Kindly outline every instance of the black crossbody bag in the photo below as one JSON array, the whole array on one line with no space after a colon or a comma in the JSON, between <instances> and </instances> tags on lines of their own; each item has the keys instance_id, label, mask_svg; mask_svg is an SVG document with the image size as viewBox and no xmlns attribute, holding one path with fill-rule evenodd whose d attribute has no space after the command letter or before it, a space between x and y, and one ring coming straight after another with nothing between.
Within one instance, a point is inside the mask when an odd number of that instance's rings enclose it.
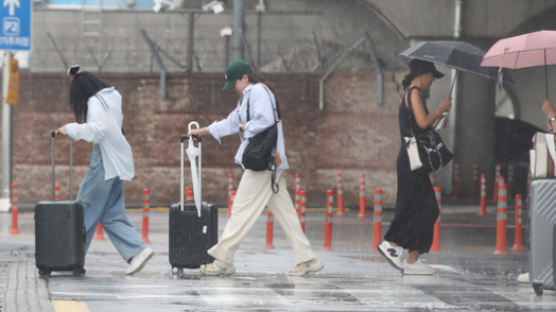
<instances>
[{"instance_id":1,"label":"black crossbody bag","mask_svg":"<svg viewBox=\"0 0 556 312\"><path fill-rule=\"evenodd\" d=\"M268 94L273 111L274 123L272 126L250 138L242 156L242 164L245 169L256 171L273 170L271 185L274 193L278 193L278 186L275 182L276 170L277 169L275 156L278 134L278 126L280 115L277 100L276 102L276 106L272 105L272 98L266 86L264 86L265 90ZM250 112L249 97L247 103L247 123L250 119ZM276 117L278 114L278 120Z\"/></svg>"}]
</instances>

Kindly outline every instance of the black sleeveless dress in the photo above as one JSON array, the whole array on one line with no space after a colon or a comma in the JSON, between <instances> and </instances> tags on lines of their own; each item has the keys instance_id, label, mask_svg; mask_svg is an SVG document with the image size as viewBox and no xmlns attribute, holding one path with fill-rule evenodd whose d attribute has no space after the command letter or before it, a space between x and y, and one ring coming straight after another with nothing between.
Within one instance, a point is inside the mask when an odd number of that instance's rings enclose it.
<instances>
[{"instance_id":1,"label":"black sleeveless dress","mask_svg":"<svg viewBox=\"0 0 556 312\"><path fill-rule=\"evenodd\" d=\"M423 170L419 169L411 171L408 157L403 138L411 136L411 128L413 125L413 132L418 133L423 130L417 126L413 115L405 105L405 95L400 106L398 116L401 139L401 144L396 164L398 181L397 196L395 211L395 216L384 238L386 240L397 244L410 251L419 251L419 253L427 253L432 245L434 225L439 214L439 209L437 204L433 187L427 172ZM408 98L410 95L412 88L408 90ZM425 110L428 111L425 105Z\"/></svg>"}]
</instances>

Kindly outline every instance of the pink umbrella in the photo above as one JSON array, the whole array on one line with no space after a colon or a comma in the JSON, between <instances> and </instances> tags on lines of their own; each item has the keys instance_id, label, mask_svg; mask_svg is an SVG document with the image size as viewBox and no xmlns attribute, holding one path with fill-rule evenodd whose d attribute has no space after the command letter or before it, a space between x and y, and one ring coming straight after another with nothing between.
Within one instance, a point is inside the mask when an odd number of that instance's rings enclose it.
<instances>
[{"instance_id":1,"label":"pink umbrella","mask_svg":"<svg viewBox=\"0 0 556 312\"><path fill-rule=\"evenodd\" d=\"M503 68L517 69L540 66L544 66L545 70L545 86L546 98L548 98L548 92L547 65L552 65L556 64L556 31L551 31L543 30L517 36L501 39L494 44L487 52L484 56L480 66L487 67L498 67L499 71Z\"/></svg>"}]
</instances>

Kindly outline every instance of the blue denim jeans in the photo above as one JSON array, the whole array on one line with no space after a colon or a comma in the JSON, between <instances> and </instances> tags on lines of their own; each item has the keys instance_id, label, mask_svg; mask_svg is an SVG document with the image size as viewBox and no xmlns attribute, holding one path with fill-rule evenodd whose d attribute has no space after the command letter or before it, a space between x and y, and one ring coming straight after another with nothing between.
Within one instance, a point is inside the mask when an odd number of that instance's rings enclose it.
<instances>
[{"instance_id":1,"label":"blue denim jeans","mask_svg":"<svg viewBox=\"0 0 556 312\"><path fill-rule=\"evenodd\" d=\"M78 200L82 201L84 206L84 214L86 233L86 239L85 252L87 252L97 227L98 222L102 222L101 223L108 236L113 244L125 261L129 262L131 258L139 253L145 246L141 240L136 230L129 220L125 212L123 185L123 181L118 177L107 180L104 179L104 169L101 151L98 145L94 145L91 157L90 167L82 181L78 196Z\"/></svg>"}]
</instances>

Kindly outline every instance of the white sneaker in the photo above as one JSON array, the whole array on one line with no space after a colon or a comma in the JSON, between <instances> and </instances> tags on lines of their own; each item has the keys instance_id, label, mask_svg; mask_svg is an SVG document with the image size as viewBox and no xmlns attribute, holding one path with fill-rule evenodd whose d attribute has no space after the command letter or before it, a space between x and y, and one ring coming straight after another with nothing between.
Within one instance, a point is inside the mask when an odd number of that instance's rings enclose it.
<instances>
[{"instance_id":1,"label":"white sneaker","mask_svg":"<svg viewBox=\"0 0 556 312\"><path fill-rule=\"evenodd\" d=\"M214 276L226 276L231 275L235 273L235 269L234 265L218 260L215 259L212 263L201 265L200 270L201 273L205 275Z\"/></svg>"},{"instance_id":2,"label":"white sneaker","mask_svg":"<svg viewBox=\"0 0 556 312\"><path fill-rule=\"evenodd\" d=\"M523 273L518 275L517 280L520 283L530 283L530 275L528 271L527 273Z\"/></svg>"},{"instance_id":3,"label":"white sneaker","mask_svg":"<svg viewBox=\"0 0 556 312\"><path fill-rule=\"evenodd\" d=\"M298 264L293 268L288 271L288 275L293 276L304 276L310 273L316 272L322 270L324 266L318 259L314 258L314 259L304 262Z\"/></svg>"},{"instance_id":4,"label":"white sneaker","mask_svg":"<svg viewBox=\"0 0 556 312\"><path fill-rule=\"evenodd\" d=\"M403 248L398 246L399 247L396 247L392 246L389 242L384 240L378 246L378 250L396 269L401 270L402 270L402 262Z\"/></svg>"},{"instance_id":5,"label":"white sneaker","mask_svg":"<svg viewBox=\"0 0 556 312\"><path fill-rule=\"evenodd\" d=\"M140 271L145 265L152 256L153 256L154 252L150 247L145 247L144 249L132 258L132 260L125 273L127 275L131 275Z\"/></svg>"},{"instance_id":6,"label":"white sneaker","mask_svg":"<svg viewBox=\"0 0 556 312\"><path fill-rule=\"evenodd\" d=\"M402 273L405 275L432 275L435 273L434 269L418 260L414 263L410 263L406 261L403 262L403 268Z\"/></svg>"}]
</instances>

